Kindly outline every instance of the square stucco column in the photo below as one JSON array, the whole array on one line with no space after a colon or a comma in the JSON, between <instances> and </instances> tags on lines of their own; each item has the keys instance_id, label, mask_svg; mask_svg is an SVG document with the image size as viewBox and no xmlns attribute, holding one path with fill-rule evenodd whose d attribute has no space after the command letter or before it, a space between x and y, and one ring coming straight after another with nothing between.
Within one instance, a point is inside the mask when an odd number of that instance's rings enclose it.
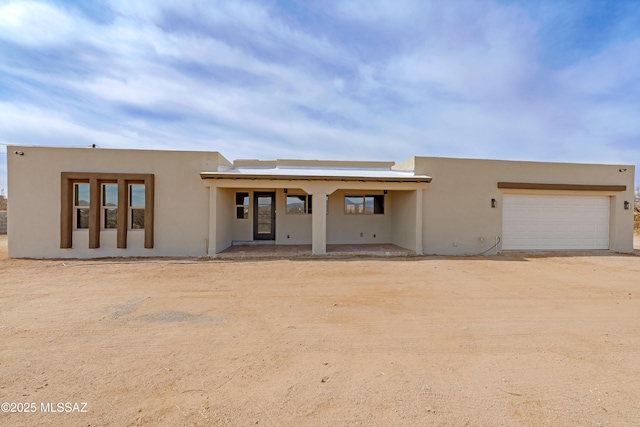
<instances>
[{"instance_id":1,"label":"square stucco column","mask_svg":"<svg viewBox=\"0 0 640 427\"><path fill-rule=\"evenodd\" d=\"M213 258L216 257L217 249L216 243L217 235L217 224L216 220L217 208L217 204L218 188L214 186L210 186L209 203L209 226L208 249L208 256Z\"/></svg>"},{"instance_id":2,"label":"square stucco column","mask_svg":"<svg viewBox=\"0 0 640 427\"><path fill-rule=\"evenodd\" d=\"M327 193L313 193L312 232L312 255L326 255L326 238L327 210L326 201Z\"/></svg>"}]
</instances>

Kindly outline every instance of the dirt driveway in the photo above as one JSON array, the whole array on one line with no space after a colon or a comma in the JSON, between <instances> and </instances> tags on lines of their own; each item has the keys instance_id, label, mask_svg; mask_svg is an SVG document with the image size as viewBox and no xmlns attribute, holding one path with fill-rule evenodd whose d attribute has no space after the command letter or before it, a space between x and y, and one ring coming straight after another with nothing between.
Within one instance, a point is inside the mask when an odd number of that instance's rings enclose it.
<instances>
[{"instance_id":1,"label":"dirt driveway","mask_svg":"<svg viewBox=\"0 0 640 427\"><path fill-rule=\"evenodd\" d=\"M6 260L6 239L0 241L0 402L36 403L35 413L0 413L0 425L130 426L257 425L578 425L585 426L640 425L640 257L604 254L579 254L574 256L512 255L478 258L425 258L414 260L367 260L216 262L160 261L125 263L102 261L46 261ZM64 412L75 403L87 412ZM58 402L71 404L54 413Z\"/></svg>"}]
</instances>

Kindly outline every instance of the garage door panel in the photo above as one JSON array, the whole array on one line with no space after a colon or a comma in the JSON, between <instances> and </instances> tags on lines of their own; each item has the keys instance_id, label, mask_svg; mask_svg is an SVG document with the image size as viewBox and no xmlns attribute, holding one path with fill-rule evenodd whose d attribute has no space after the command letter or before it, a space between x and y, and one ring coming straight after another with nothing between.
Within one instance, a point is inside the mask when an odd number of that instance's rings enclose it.
<instances>
[{"instance_id":1,"label":"garage door panel","mask_svg":"<svg viewBox=\"0 0 640 427\"><path fill-rule=\"evenodd\" d=\"M591 232L595 228L586 225L578 224L567 224L564 233L569 234L584 232L589 232L591 228Z\"/></svg>"},{"instance_id":2,"label":"garage door panel","mask_svg":"<svg viewBox=\"0 0 640 427\"><path fill-rule=\"evenodd\" d=\"M579 249L609 249L609 215L610 205L608 197L595 197L535 196L505 195L503 199L503 250L525 250L529 249L548 250Z\"/></svg>"}]
</instances>

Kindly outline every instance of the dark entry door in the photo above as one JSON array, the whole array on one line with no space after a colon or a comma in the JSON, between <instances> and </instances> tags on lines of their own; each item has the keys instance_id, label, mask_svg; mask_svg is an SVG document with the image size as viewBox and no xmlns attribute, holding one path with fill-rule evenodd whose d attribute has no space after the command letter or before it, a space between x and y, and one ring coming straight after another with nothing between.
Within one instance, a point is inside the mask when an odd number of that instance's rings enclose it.
<instances>
[{"instance_id":1,"label":"dark entry door","mask_svg":"<svg viewBox=\"0 0 640 427\"><path fill-rule=\"evenodd\" d=\"M275 192L254 192L254 240L275 240Z\"/></svg>"}]
</instances>

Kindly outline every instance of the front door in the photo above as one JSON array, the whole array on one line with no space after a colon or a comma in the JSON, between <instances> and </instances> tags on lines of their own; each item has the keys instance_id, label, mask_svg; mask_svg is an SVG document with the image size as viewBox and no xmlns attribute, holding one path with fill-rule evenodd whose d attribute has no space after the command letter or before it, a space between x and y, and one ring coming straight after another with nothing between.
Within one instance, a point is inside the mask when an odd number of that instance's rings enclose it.
<instances>
[{"instance_id":1,"label":"front door","mask_svg":"<svg viewBox=\"0 0 640 427\"><path fill-rule=\"evenodd\" d=\"M275 240L275 192L254 192L254 240Z\"/></svg>"}]
</instances>

